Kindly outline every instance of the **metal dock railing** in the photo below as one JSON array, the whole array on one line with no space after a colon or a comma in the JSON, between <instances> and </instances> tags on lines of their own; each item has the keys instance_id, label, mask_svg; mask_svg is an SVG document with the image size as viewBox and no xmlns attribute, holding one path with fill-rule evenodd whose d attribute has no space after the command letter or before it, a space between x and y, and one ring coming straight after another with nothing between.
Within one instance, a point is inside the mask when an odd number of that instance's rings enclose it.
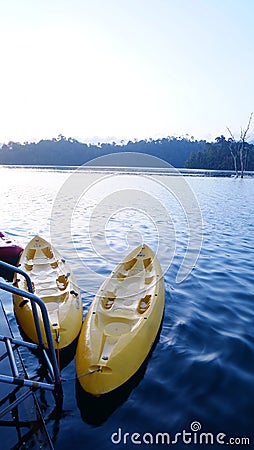
<instances>
[{"instance_id":1,"label":"metal dock railing","mask_svg":"<svg viewBox=\"0 0 254 450\"><path fill-rule=\"evenodd\" d=\"M33 398L32 402L43 424L43 419L40 413L38 404L34 395L34 390L41 389L52 391L56 402L61 404L62 400L62 390L61 379L55 351L46 307L42 300L33 293L31 280L27 273L19 268L0 261L0 269L2 268L25 277L29 292L19 289L11 284L0 281L0 290L28 299L31 303L38 340L38 344L15 338L12 335L6 314L2 305L0 309L0 386L7 385L7 389L0 389L0 427L5 416L9 414L15 419L13 423L17 423L17 411L29 397ZM24 348L39 352L47 369L47 381L29 379L22 361L19 349ZM43 341L38 316L37 307L40 308L47 341L47 350ZM53 448L49 438L47 447L39 447L49 449ZM17 386L13 389L8 388L13 385Z\"/></svg>"},{"instance_id":2,"label":"metal dock railing","mask_svg":"<svg viewBox=\"0 0 254 450\"><path fill-rule=\"evenodd\" d=\"M1 413L0 422L0 433L1 439L0 446L1 450L13 450L29 448L38 449L52 450L53 446L45 425L44 419L37 401L36 394L33 388L22 386L16 386L12 384L0 382L0 409ZM10 362L7 355L6 346L5 342L0 341L0 374L10 375L11 370ZM12 332L10 328L10 324L0 299L0 326L1 332L5 337L13 338ZM22 373L24 378L27 378L26 370L18 348L14 347L13 350L15 360L20 376Z\"/></svg>"}]
</instances>

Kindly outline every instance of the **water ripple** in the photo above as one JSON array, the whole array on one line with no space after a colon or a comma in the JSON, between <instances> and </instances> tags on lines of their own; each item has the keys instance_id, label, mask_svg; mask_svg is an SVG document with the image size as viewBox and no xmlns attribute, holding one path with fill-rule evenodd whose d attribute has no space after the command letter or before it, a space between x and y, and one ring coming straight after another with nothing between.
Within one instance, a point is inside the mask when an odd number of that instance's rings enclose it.
<instances>
[{"instance_id":1,"label":"water ripple","mask_svg":"<svg viewBox=\"0 0 254 450\"><path fill-rule=\"evenodd\" d=\"M79 437L76 448L81 450L85 441L87 448L113 448L109 436L121 426L128 432L146 432L167 431L173 433L186 429L195 420L199 420L205 430L213 432L217 430L233 435L252 435L254 411L254 310L253 306L254 238L253 210L254 180L239 180L193 177L189 181L199 201L204 223L204 238L200 257L194 269L187 279L180 284L175 283L177 273L184 256L188 239L185 222L176 205L168 203L176 230L176 251L171 264L165 275L165 313L158 341L134 387L124 394L114 411L105 404L104 417L95 431L93 424L86 419L87 413L76 406L80 403L79 394L75 397L73 385L65 385L65 400L69 413L57 424L58 430L55 448L68 449L72 444L67 425L71 421L71 428ZM136 215L130 228L131 210L112 215L106 229L107 245L103 254L95 253L89 245L88 221L96 204L96 198L85 199L78 206L73 218L74 227L72 236L77 253L73 255L72 244L59 228L59 236L62 240L61 253L72 262L82 293L84 312L86 312L92 300L92 292L99 288L101 277L107 276L114 266L112 251L119 259L128 247L124 236L133 230L143 236L151 246L156 246L155 227ZM60 172L37 172L35 177L29 170L17 171L15 180L6 178L1 187L1 229L8 231L24 245L32 235L39 232L49 237L52 204L57 191L68 175ZM157 222L165 230L163 264L167 262L172 244L166 232L168 225L164 217L157 216ZM102 242L105 236L98 219L98 227L94 231L98 243ZM8 314L14 324L11 301L5 298ZM94 272L93 276L87 278L82 261L86 263ZM74 372L74 359L63 371L63 375ZM46 406L44 414L48 414L48 426L54 428L54 422ZM66 204L72 199L66 198L61 213L64 218ZM161 199L166 205L165 192L161 192Z\"/></svg>"}]
</instances>

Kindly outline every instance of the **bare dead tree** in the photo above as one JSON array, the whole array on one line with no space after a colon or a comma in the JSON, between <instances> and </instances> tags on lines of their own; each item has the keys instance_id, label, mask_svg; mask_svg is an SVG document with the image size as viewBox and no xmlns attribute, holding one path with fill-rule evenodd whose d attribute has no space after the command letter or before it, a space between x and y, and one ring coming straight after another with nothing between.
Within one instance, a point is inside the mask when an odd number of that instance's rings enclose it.
<instances>
[{"instance_id":1,"label":"bare dead tree","mask_svg":"<svg viewBox=\"0 0 254 450\"><path fill-rule=\"evenodd\" d=\"M247 158L244 158L244 154L246 138L247 134L249 130L253 114L253 111L250 115L248 123L246 128L244 131L241 127L241 133L240 138L241 142L240 149L240 156L241 174L241 178L243 178L244 174L245 167Z\"/></svg>"},{"instance_id":2,"label":"bare dead tree","mask_svg":"<svg viewBox=\"0 0 254 450\"><path fill-rule=\"evenodd\" d=\"M238 174L237 159L239 151L239 146L237 142L236 143L234 136L228 126L227 129L231 137L231 140L229 146L230 152L233 158L234 164L235 174L236 178L238 178Z\"/></svg>"},{"instance_id":3,"label":"bare dead tree","mask_svg":"<svg viewBox=\"0 0 254 450\"><path fill-rule=\"evenodd\" d=\"M237 162L238 154L239 156L240 162L240 166L241 178L243 178L245 169L246 169L247 157L247 152L245 152L245 146L247 134L249 130L253 114L253 111L250 115L248 123L246 129L241 128L240 141L237 142L229 127L227 127L227 129L230 135L232 140L230 144L230 151L233 158L236 177L238 177L238 171Z\"/></svg>"}]
</instances>

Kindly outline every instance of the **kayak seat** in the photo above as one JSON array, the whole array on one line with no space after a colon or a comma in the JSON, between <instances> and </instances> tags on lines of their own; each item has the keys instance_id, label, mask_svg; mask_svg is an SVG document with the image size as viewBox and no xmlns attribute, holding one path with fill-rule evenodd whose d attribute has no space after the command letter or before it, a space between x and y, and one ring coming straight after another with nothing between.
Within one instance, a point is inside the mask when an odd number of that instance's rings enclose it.
<instances>
[{"instance_id":1,"label":"kayak seat","mask_svg":"<svg viewBox=\"0 0 254 450\"><path fill-rule=\"evenodd\" d=\"M96 316L96 324L98 328L106 334L111 334L105 331L109 324L122 323L126 325L131 329L138 319L138 314L134 311L123 307L122 308L120 304L119 307L114 307L114 309L109 311L104 310L97 311Z\"/></svg>"},{"instance_id":2,"label":"kayak seat","mask_svg":"<svg viewBox=\"0 0 254 450\"><path fill-rule=\"evenodd\" d=\"M135 304L127 305L125 304L124 299L122 299L117 297L113 297L107 296L109 297L104 297L101 302L101 304L99 310L98 310L101 315L101 317L105 317L105 320L112 320L112 318L118 317L129 318L135 316L135 313L136 309Z\"/></svg>"},{"instance_id":3,"label":"kayak seat","mask_svg":"<svg viewBox=\"0 0 254 450\"><path fill-rule=\"evenodd\" d=\"M104 327L104 331L105 335L110 336L120 336L127 333L131 330L131 325L128 323L121 321L114 321L109 323Z\"/></svg>"},{"instance_id":4,"label":"kayak seat","mask_svg":"<svg viewBox=\"0 0 254 450\"><path fill-rule=\"evenodd\" d=\"M136 319L137 316L135 312L135 309L129 308L131 307L126 307L122 304L119 304L119 306L116 305L110 313L109 316L112 318L116 318L116 317L120 319L120 318L129 320Z\"/></svg>"},{"instance_id":5,"label":"kayak seat","mask_svg":"<svg viewBox=\"0 0 254 450\"><path fill-rule=\"evenodd\" d=\"M118 285L117 293L118 297L126 298L126 294L129 297L135 297L139 295L144 289L144 281L139 278L141 277L137 276L132 276L134 277L128 277L119 287Z\"/></svg>"}]
</instances>

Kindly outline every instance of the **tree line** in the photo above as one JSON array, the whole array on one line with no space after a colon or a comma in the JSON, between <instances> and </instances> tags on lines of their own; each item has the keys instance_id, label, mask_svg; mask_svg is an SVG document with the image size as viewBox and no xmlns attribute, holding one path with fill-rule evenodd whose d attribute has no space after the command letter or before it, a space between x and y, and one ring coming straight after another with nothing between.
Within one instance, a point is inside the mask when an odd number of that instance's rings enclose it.
<instances>
[{"instance_id":1,"label":"tree line","mask_svg":"<svg viewBox=\"0 0 254 450\"><path fill-rule=\"evenodd\" d=\"M254 171L254 145L247 142L247 134L249 130L253 114L251 112L248 123L245 129L241 128L239 140L236 140L229 127L227 127L230 137L227 139L222 135L216 138L214 143L206 143L206 144L203 152L192 153L185 164L187 168L204 169L227 170L234 170L236 178L240 175L242 179L245 171Z\"/></svg>"},{"instance_id":2,"label":"tree line","mask_svg":"<svg viewBox=\"0 0 254 450\"><path fill-rule=\"evenodd\" d=\"M124 152L142 153L157 157L169 163L173 166L179 168L222 170L235 171L236 175L243 176L245 170L254 171L254 145L246 142L246 135L249 128L250 120L246 130L241 130L241 137L237 142L229 129L230 136L227 140L223 135L216 138L214 142L208 142L204 140L196 140L192 137L186 136L173 137L169 136L165 138L159 139L136 140L118 144L116 142L108 143L88 144L79 142L78 140L61 135L51 140L42 140L37 143L27 143L11 142L4 144L0 150L0 165L41 165L64 166L79 166L86 163L98 157L113 153ZM135 165L135 156L132 163Z\"/></svg>"},{"instance_id":3,"label":"tree line","mask_svg":"<svg viewBox=\"0 0 254 450\"><path fill-rule=\"evenodd\" d=\"M203 151L206 141L197 141L193 137L189 138L188 136L170 137L159 139L136 140L125 143L122 141L119 145L115 142L107 143L90 144L82 143L75 139L61 135L51 140L42 140L37 143L27 143L11 142L4 144L0 150L0 164L5 165L49 165L72 166L78 166L87 163L95 158L109 154L121 152L132 152L148 154L162 159L168 162L175 167L184 167L186 161L192 153ZM135 164L135 157L133 161Z\"/></svg>"},{"instance_id":4,"label":"tree line","mask_svg":"<svg viewBox=\"0 0 254 450\"><path fill-rule=\"evenodd\" d=\"M234 171L236 176L242 176L246 170L250 171L254 171L254 145L245 142L243 147L241 142L236 142L231 138L226 139L223 135L216 138L214 142L206 144L203 152L192 153L184 165L188 168L202 169L219 170L227 170Z\"/></svg>"}]
</instances>

